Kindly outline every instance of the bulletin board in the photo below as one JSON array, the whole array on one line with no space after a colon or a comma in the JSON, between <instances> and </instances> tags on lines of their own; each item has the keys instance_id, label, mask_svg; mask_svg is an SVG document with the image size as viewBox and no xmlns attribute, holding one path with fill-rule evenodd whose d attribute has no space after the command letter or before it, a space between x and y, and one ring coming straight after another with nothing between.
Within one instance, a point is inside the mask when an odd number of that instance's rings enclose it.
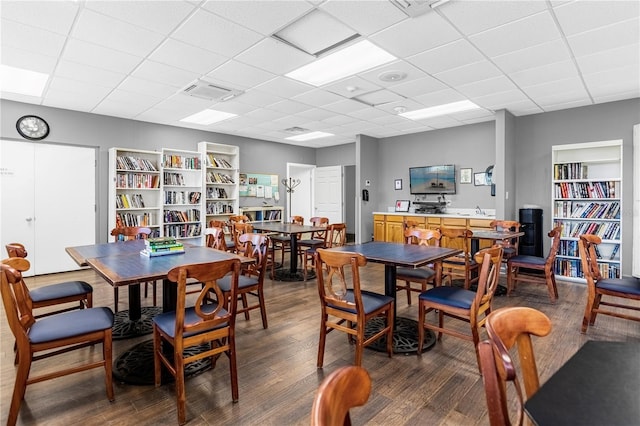
<instances>
[{"instance_id":1,"label":"bulletin board","mask_svg":"<svg viewBox=\"0 0 640 426\"><path fill-rule=\"evenodd\" d=\"M254 197L279 200L278 186L279 184L278 175L249 173L239 173L239 195L246 197Z\"/></svg>"}]
</instances>

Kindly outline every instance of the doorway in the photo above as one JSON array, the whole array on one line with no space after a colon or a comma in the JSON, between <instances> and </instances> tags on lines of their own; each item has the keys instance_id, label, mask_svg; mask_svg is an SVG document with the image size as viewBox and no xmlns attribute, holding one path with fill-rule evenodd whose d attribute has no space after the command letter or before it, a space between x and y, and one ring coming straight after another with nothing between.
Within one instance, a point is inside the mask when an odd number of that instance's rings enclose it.
<instances>
[{"instance_id":1,"label":"doorway","mask_svg":"<svg viewBox=\"0 0 640 426\"><path fill-rule=\"evenodd\" d=\"M313 215L313 175L314 165L291 163L287 163L287 179L300 180L300 184L293 189L291 193L285 191L287 211L285 217L287 221L293 214L304 217L307 222Z\"/></svg>"}]
</instances>

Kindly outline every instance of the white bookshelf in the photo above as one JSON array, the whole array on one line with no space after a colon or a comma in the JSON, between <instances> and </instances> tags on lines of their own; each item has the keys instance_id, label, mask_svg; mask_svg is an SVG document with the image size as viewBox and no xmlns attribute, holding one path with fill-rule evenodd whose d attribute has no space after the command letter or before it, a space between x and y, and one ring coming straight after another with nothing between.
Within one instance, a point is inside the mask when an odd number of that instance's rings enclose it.
<instances>
[{"instance_id":1,"label":"white bookshelf","mask_svg":"<svg viewBox=\"0 0 640 426\"><path fill-rule=\"evenodd\" d=\"M622 199L622 140L617 140L552 146L552 216L554 226L563 225L560 246L556 261L556 276L565 280L584 282L578 247L579 236L583 234L595 234L600 236L603 242L598 247L600 257L598 261L603 276L615 278L620 277L622 272L622 223L621 219L623 210Z\"/></svg>"},{"instance_id":2,"label":"white bookshelf","mask_svg":"<svg viewBox=\"0 0 640 426\"><path fill-rule=\"evenodd\" d=\"M239 210L239 147L235 146L203 141L198 144L198 150L202 155L204 164L202 182L204 200L202 207L203 226L207 227L211 220L228 221L230 215L236 215Z\"/></svg>"},{"instance_id":3,"label":"white bookshelf","mask_svg":"<svg viewBox=\"0 0 640 426\"><path fill-rule=\"evenodd\" d=\"M239 209L240 215L244 215L248 216L251 222L283 222L284 211L284 207L278 206L265 206L261 207L255 206L257 207L242 207Z\"/></svg>"}]
</instances>

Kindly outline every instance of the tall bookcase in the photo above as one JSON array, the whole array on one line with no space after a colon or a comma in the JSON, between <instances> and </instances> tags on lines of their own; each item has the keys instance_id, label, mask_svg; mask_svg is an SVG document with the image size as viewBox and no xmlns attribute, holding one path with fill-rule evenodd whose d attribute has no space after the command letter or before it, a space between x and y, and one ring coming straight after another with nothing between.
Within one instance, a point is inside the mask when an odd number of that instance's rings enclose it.
<instances>
[{"instance_id":1,"label":"tall bookcase","mask_svg":"<svg viewBox=\"0 0 640 426\"><path fill-rule=\"evenodd\" d=\"M204 163L204 170L202 184L205 194L202 215L205 227L212 220L228 221L230 215L235 215L239 210L239 147L203 141L198 144L198 150L202 155Z\"/></svg>"},{"instance_id":2,"label":"tall bookcase","mask_svg":"<svg viewBox=\"0 0 640 426\"><path fill-rule=\"evenodd\" d=\"M162 216L163 236L170 236L197 245L202 245L203 226L201 221L202 203L202 158L200 153L196 151L187 151L162 148L162 198L163 212Z\"/></svg>"},{"instance_id":3,"label":"tall bookcase","mask_svg":"<svg viewBox=\"0 0 640 426\"><path fill-rule=\"evenodd\" d=\"M552 146L552 213L554 226L563 225L561 240L556 262L556 275L566 280L584 282L578 247L579 234L595 234L601 236L603 243L598 247L599 265L604 277L620 278L622 270L622 246L621 242L622 230L621 214L623 210L622 201L622 140L605 141Z\"/></svg>"},{"instance_id":4,"label":"tall bookcase","mask_svg":"<svg viewBox=\"0 0 640 426\"><path fill-rule=\"evenodd\" d=\"M153 236L160 236L162 220L161 179L161 156L159 152L136 150L121 148L110 148L109 153L109 201L108 232L118 226L145 226L151 228ZM108 235L108 240L113 239Z\"/></svg>"}]
</instances>

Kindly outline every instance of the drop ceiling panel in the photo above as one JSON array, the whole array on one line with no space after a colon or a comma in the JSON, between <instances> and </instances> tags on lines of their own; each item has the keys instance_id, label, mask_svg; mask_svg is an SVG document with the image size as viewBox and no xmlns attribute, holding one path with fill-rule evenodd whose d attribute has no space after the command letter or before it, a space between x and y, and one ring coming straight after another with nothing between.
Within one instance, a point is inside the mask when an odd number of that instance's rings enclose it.
<instances>
[{"instance_id":1,"label":"drop ceiling panel","mask_svg":"<svg viewBox=\"0 0 640 426\"><path fill-rule=\"evenodd\" d=\"M329 111L324 109L318 108L313 108L305 111L296 112L294 113L296 116L304 118L310 120L315 120L320 121L332 117L335 113Z\"/></svg>"},{"instance_id":2,"label":"drop ceiling panel","mask_svg":"<svg viewBox=\"0 0 640 426\"><path fill-rule=\"evenodd\" d=\"M576 60L583 74L587 74L614 69L630 65L635 66L640 65L640 43L623 46L619 48L603 51L590 55L577 57Z\"/></svg>"},{"instance_id":3,"label":"drop ceiling panel","mask_svg":"<svg viewBox=\"0 0 640 426\"><path fill-rule=\"evenodd\" d=\"M637 44L640 39L640 19L636 18L627 21L594 30L581 33L573 36L567 37L569 44L574 54L578 57L611 49L626 45Z\"/></svg>"},{"instance_id":4,"label":"drop ceiling panel","mask_svg":"<svg viewBox=\"0 0 640 426\"><path fill-rule=\"evenodd\" d=\"M447 86L433 77L428 76L424 78L403 83L393 86L392 91L409 98L416 96L447 89Z\"/></svg>"},{"instance_id":5,"label":"drop ceiling panel","mask_svg":"<svg viewBox=\"0 0 640 426\"><path fill-rule=\"evenodd\" d=\"M640 2L636 1L622 1L614 7L607 1L576 1L559 6L553 10L559 22L563 29L565 36L569 36L620 22L629 20L631 18L640 16Z\"/></svg>"},{"instance_id":6,"label":"drop ceiling panel","mask_svg":"<svg viewBox=\"0 0 640 426\"><path fill-rule=\"evenodd\" d=\"M149 57L150 60L174 67L200 74L205 74L227 61L228 58L195 46L190 45L174 39L166 39Z\"/></svg>"},{"instance_id":7,"label":"drop ceiling panel","mask_svg":"<svg viewBox=\"0 0 640 426\"><path fill-rule=\"evenodd\" d=\"M22 49L4 45L0 45L0 63L14 67L26 69L43 73L50 74L54 71L57 59L55 56L50 56L26 51Z\"/></svg>"},{"instance_id":8,"label":"drop ceiling panel","mask_svg":"<svg viewBox=\"0 0 640 426\"><path fill-rule=\"evenodd\" d=\"M157 96L153 96L130 92L123 90L116 89L105 98L105 102L108 101L108 102L134 105L141 108L141 111L151 108L163 100Z\"/></svg>"},{"instance_id":9,"label":"drop ceiling panel","mask_svg":"<svg viewBox=\"0 0 640 426\"><path fill-rule=\"evenodd\" d=\"M233 60L229 60L223 64L207 74L207 77L217 81L225 82L235 88L242 89L247 89L263 83L276 77L276 75L255 67Z\"/></svg>"},{"instance_id":10,"label":"drop ceiling panel","mask_svg":"<svg viewBox=\"0 0 640 426\"><path fill-rule=\"evenodd\" d=\"M101 68L108 70L128 74L142 61L139 57L79 40L70 39L66 46L62 57L67 60Z\"/></svg>"},{"instance_id":11,"label":"drop ceiling panel","mask_svg":"<svg viewBox=\"0 0 640 426\"><path fill-rule=\"evenodd\" d=\"M287 99L286 99L279 102L275 103L269 105L269 109L287 114L296 114L296 113L311 109L308 105Z\"/></svg>"},{"instance_id":12,"label":"drop ceiling panel","mask_svg":"<svg viewBox=\"0 0 640 426\"><path fill-rule=\"evenodd\" d=\"M56 69L56 76L83 82L95 84L100 86L111 87L117 86L125 79L126 74L120 73L73 62L65 60L61 60Z\"/></svg>"},{"instance_id":13,"label":"drop ceiling panel","mask_svg":"<svg viewBox=\"0 0 640 426\"><path fill-rule=\"evenodd\" d=\"M312 86L289 79L285 77L278 77L256 86L256 90L257 90L279 96L285 98L291 98L304 93L312 89Z\"/></svg>"},{"instance_id":14,"label":"drop ceiling panel","mask_svg":"<svg viewBox=\"0 0 640 426\"><path fill-rule=\"evenodd\" d=\"M483 56L472 44L465 40L457 40L453 42L412 56L408 58L409 62L428 73L433 74L452 69L486 59Z\"/></svg>"},{"instance_id":15,"label":"drop ceiling panel","mask_svg":"<svg viewBox=\"0 0 640 426\"><path fill-rule=\"evenodd\" d=\"M34 53L56 57L61 54L65 41L65 37L59 34L27 25L3 19L0 22L0 38L3 47L8 46Z\"/></svg>"},{"instance_id":16,"label":"drop ceiling panel","mask_svg":"<svg viewBox=\"0 0 640 426\"><path fill-rule=\"evenodd\" d=\"M394 88L398 85L415 80L424 78L428 76L425 72L406 61L395 61L395 62L381 66L369 71L363 72L361 77L383 87ZM386 81L381 78L383 76L388 76L391 75L404 75L403 79Z\"/></svg>"},{"instance_id":17,"label":"drop ceiling panel","mask_svg":"<svg viewBox=\"0 0 640 426\"><path fill-rule=\"evenodd\" d=\"M253 110L244 114L245 116L256 120L256 122L271 121L277 118L281 117L281 113L265 108L257 108Z\"/></svg>"},{"instance_id":18,"label":"drop ceiling panel","mask_svg":"<svg viewBox=\"0 0 640 426\"><path fill-rule=\"evenodd\" d=\"M98 98L103 98L107 96L112 89L108 87L100 86L90 83L80 82L76 80L59 77L55 77L51 78L49 88L51 90L67 92L69 95L74 94L72 95L90 96ZM46 96L49 96L48 92Z\"/></svg>"},{"instance_id":19,"label":"drop ceiling panel","mask_svg":"<svg viewBox=\"0 0 640 426\"><path fill-rule=\"evenodd\" d=\"M511 91L503 92L491 94L479 97L472 97L471 100L478 105L488 109L496 111L500 109L509 108L516 106L520 109L525 108L537 108L535 104L529 99L525 93L520 90L513 90ZM542 112L539 109L538 112Z\"/></svg>"},{"instance_id":20,"label":"drop ceiling panel","mask_svg":"<svg viewBox=\"0 0 640 426\"><path fill-rule=\"evenodd\" d=\"M549 42L533 46L523 49L492 57L491 59L504 73L510 73L524 70L543 65L571 59L571 54L565 42L560 39L556 39Z\"/></svg>"},{"instance_id":21,"label":"drop ceiling panel","mask_svg":"<svg viewBox=\"0 0 640 426\"><path fill-rule=\"evenodd\" d=\"M50 87L46 93L46 97L42 103L43 105L78 111L89 112L105 97L102 94L93 92L81 93L54 89Z\"/></svg>"},{"instance_id":22,"label":"drop ceiling panel","mask_svg":"<svg viewBox=\"0 0 640 426\"><path fill-rule=\"evenodd\" d=\"M435 92L431 92L427 94L415 96L413 100L422 104L426 107L429 107L444 104L465 100L465 97L459 93L453 90L449 89L439 91Z\"/></svg>"},{"instance_id":23,"label":"drop ceiling panel","mask_svg":"<svg viewBox=\"0 0 640 426\"><path fill-rule=\"evenodd\" d=\"M178 88L185 87L192 81L198 77L198 73L192 72L151 61L144 61L131 75L141 79L145 79L166 85L172 86Z\"/></svg>"},{"instance_id":24,"label":"drop ceiling panel","mask_svg":"<svg viewBox=\"0 0 640 426\"><path fill-rule=\"evenodd\" d=\"M294 96L293 99L306 104L319 107L342 100L342 97L333 93L331 93L323 89L318 89L314 88L314 89L298 95Z\"/></svg>"},{"instance_id":25,"label":"drop ceiling panel","mask_svg":"<svg viewBox=\"0 0 640 426\"><path fill-rule=\"evenodd\" d=\"M517 88L510 79L502 75L496 77L478 81L463 85L458 86L457 90L470 98L474 97L478 97L495 93L510 91L514 90Z\"/></svg>"},{"instance_id":26,"label":"drop ceiling panel","mask_svg":"<svg viewBox=\"0 0 640 426\"><path fill-rule=\"evenodd\" d=\"M356 120L355 118L348 116L340 114L334 114L333 116L323 120L322 121L330 125L339 126L355 122Z\"/></svg>"},{"instance_id":27,"label":"drop ceiling panel","mask_svg":"<svg viewBox=\"0 0 640 426\"><path fill-rule=\"evenodd\" d=\"M74 20L78 10L78 4L74 2L31 1L3 1L1 7L2 17L12 21L18 22L66 36L71 29Z\"/></svg>"},{"instance_id":28,"label":"drop ceiling panel","mask_svg":"<svg viewBox=\"0 0 640 426\"><path fill-rule=\"evenodd\" d=\"M571 78L544 83L524 88L523 91L532 99L537 102L537 99L546 98L555 94L570 93L580 93L586 95L585 89L581 79L577 77Z\"/></svg>"},{"instance_id":29,"label":"drop ceiling panel","mask_svg":"<svg viewBox=\"0 0 640 426\"><path fill-rule=\"evenodd\" d=\"M295 69L312 61L314 58L286 44L267 37L255 45L236 56L236 60L265 70L275 74L285 74Z\"/></svg>"},{"instance_id":30,"label":"drop ceiling panel","mask_svg":"<svg viewBox=\"0 0 640 426\"><path fill-rule=\"evenodd\" d=\"M499 69L489 61L484 60L482 61L470 64L457 68L435 74L435 77L450 86L455 86L467 84L475 81L484 80L502 75Z\"/></svg>"},{"instance_id":31,"label":"drop ceiling panel","mask_svg":"<svg viewBox=\"0 0 640 426\"><path fill-rule=\"evenodd\" d=\"M92 0L85 3L86 7L100 13L144 28L159 33L167 35L172 31L194 10L194 6L187 2L179 1L152 1L148 0L142 1L100 1Z\"/></svg>"},{"instance_id":32,"label":"drop ceiling panel","mask_svg":"<svg viewBox=\"0 0 640 426\"><path fill-rule=\"evenodd\" d=\"M360 34L365 35L369 35L388 27L398 22L408 19L406 15L388 1L370 1L366 3L366 7L362 7L362 3L356 1L330 0L321 5L320 8L333 14L344 23L352 27Z\"/></svg>"},{"instance_id":33,"label":"drop ceiling panel","mask_svg":"<svg viewBox=\"0 0 640 426\"><path fill-rule=\"evenodd\" d=\"M367 108L367 106L361 103L354 100L349 99L346 99L330 104L324 106L325 109L339 113L345 114L349 113L353 111L361 110Z\"/></svg>"},{"instance_id":34,"label":"drop ceiling panel","mask_svg":"<svg viewBox=\"0 0 640 426\"><path fill-rule=\"evenodd\" d=\"M603 96L607 93L623 93L634 92L636 97L640 97L640 66L634 65L597 73L585 74L584 79L587 86L594 96Z\"/></svg>"},{"instance_id":35,"label":"drop ceiling panel","mask_svg":"<svg viewBox=\"0 0 640 426\"><path fill-rule=\"evenodd\" d=\"M373 82L357 76L341 80L337 82L328 84L322 87L323 89L338 95L342 97L351 98L365 94L374 91L380 90L382 86Z\"/></svg>"},{"instance_id":36,"label":"drop ceiling panel","mask_svg":"<svg viewBox=\"0 0 640 426\"><path fill-rule=\"evenodd\" d=\"M178 89L176 87L147 80L129 76L118 86L121 89L130 92L163 97L163 99L171 96L177 93Z\"/></svg>"},{"instance_id":37,"label":"drop ceiling panel","mask_svg":"<svg viewBox=\"0 0 640 426\"><path fill-rule=\"evenodd\" d=\"M272 94L253 89L243 93L241 97L239 97L238 101L259 107L264 107L271 104L278 102L283 99L282 97Z\"/></svg>"},{"instance_id":38,"label":"drop ceiling panel","mask_svg":"<svg viewBox=\"0 0 640 426\"><path fill-rule=\"evenodd\" d=\"M577 77L578 73L573 61L562 61L564 62L559 62L525 70L510 74L510 76L520 87L526 87L553 81Z\"/></svg>"},{"instance_id":39,"label":"drop ceiling panel","mask_svg":"<svg viewBox=\"0 0 640 426\"><path fill-rule=\"evenodd\" d=\"M237 101L237 99L232 99L232 100L221 102L216 103L211 107L212 109L236 114L240 116L243 116L249 112L254 111L257 107L243 103Z\"/></svg>"}]
</instances>

